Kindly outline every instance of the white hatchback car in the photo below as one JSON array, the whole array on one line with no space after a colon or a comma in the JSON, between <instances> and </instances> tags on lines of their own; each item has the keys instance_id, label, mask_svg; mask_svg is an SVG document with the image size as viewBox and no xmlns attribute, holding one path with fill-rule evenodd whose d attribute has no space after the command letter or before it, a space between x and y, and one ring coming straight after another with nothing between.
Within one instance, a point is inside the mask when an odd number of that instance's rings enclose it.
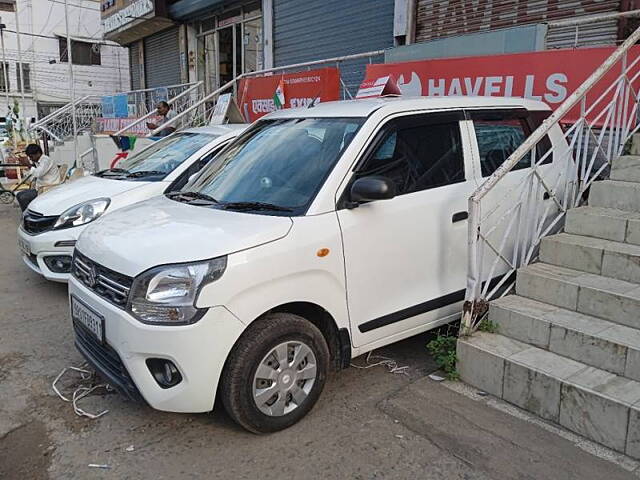
<instances>
[{"instance_id":1,"label":"white hatchback car","mask_svg":"<svg viewBox=\"0 0 640 480\"><path fill-rule=\"evenodd\" d=\"M166 192L181 189L191 177L203 167L234 138L246 129L247 125L231 125L226 125L183 130L156 142L133 156L119 163L118 168L101 171L95 174L55 188L32 201L24 214L18 233L18 243L20 252L26 265L50 281L68 282L73 249L80 234L88 224L104 214Z\"/></svg>"},{"instance_id":2,"label":"white hatchback car","mask_svg":"<svg viewBox=\"0 0 640 480\"><path fill-rule=\"evenodd\" d=\"M156 409L177 412L212 411L217 394L235 421L252 432L271 432L291 426L311 409L321 393L330 367L347 367L353 357L454 320L460 315L466 277L468 197L550 113L546 104L522 99L456 97L381 99L323 103L312 108L274 112L257 122L182 190L122 209L85 229L76 246L69 291L77 349L110 383L131 398L142 399ZM499 188L510 188L529 171L531 158L527 156ZM539 148L568 148L559 129L553 129ZM553 150L541 168L544 177L560 169L552 161Z\"/></svg>"}]
</instances>

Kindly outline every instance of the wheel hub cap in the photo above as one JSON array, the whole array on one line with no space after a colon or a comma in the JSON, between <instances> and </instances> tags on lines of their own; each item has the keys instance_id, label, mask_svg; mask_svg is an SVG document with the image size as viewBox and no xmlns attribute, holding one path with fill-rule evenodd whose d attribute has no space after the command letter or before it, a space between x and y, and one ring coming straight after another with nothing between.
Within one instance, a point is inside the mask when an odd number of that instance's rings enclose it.
<instances>
[{"instance_id":1,"label":"wheel hub cap","mask_svg":"<svg viewBox=\"0 0 640 480\"><path fill-rule=\"evenodd\" d=\"M253 379L253 393L255 402L260 411L270 416L282 416L290 413L301 405L306 399L314 385L317 373L317 364L315 355L309 346L302 342L296 341L282 343L273 348L262 360L259 364Z\"/></svg>"}]
</instances>

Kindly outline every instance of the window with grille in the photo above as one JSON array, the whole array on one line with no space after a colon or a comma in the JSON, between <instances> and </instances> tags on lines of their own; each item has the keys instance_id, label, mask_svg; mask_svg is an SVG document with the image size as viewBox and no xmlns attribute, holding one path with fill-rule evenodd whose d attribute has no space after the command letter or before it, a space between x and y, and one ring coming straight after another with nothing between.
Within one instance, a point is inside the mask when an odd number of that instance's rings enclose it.
<instances>
[{"instance_id":1,"label":"window with grille","mask_svg":"<svg viewBox=\"0 0 640 480\"><path fill-rule=\"evenodd\" d=\"M72 58L72 63L78 65L101 65L101 57L100 44L71 40ZM60 62L64 63L68 62L67 42L66 38L59 37L59 46Z\"/></svg>"}]
</instances>

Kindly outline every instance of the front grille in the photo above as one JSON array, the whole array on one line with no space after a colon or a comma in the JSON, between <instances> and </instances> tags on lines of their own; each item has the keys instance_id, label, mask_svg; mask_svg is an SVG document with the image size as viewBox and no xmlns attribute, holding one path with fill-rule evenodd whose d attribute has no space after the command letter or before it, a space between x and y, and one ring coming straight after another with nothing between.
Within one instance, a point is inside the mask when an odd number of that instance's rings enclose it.
<instances>
[{"instance_id":1,"label":"front grille","mask_svg":"<svg viewBox=\"0 0 640 480\"><path fill-rule=\"evenodd\" d=\"M102 344L99 340L84 327L74 322L74 328L76 336L75 341L76 347L85 358L100 375L111 385L129 398L135 401L144 401L116 351L111 346L106 343Z\"/></svg>"},{"instance_id":2,"label":"front grille","mask_svg":"<svg viewBox=\"0 0 640 480\"><path fill-rule=\"evenodd\" d=\"M52 229L59 217L60 216L45 216L42 214L28 209L23 216L22 225L25 232L34 235L48 231Z\"/></svg>"},{"instance_id":3,"label":"front grille","mask_svg":"<svg viewBox=\"0 0 640 480\"><path fill-rule=\"evenodd\" d=\"M75 249L73 260L72 271L72 275L101 297L120 308L125 308L133 281L132 278L109 269L98 264L76 250Z\"/></svg>"}]
</instances>

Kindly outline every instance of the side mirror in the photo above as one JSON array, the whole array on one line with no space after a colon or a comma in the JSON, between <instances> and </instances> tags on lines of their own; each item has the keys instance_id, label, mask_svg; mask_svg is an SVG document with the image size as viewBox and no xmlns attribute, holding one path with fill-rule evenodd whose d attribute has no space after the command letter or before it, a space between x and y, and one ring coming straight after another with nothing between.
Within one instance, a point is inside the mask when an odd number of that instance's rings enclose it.
<instances>
[{"instance_id":1,"label":"side mirror","mask_svg":"<svg viewBox=\"0 0 640 480\"><path fill-rule=\"evenodd\" d=\"M394 182L387 178L382 176L368 176L357 179L353 184L350 192L351 208L355 207L360 203L394 198L396 195L396 187Z\"/></svg>"}]
</instances>

